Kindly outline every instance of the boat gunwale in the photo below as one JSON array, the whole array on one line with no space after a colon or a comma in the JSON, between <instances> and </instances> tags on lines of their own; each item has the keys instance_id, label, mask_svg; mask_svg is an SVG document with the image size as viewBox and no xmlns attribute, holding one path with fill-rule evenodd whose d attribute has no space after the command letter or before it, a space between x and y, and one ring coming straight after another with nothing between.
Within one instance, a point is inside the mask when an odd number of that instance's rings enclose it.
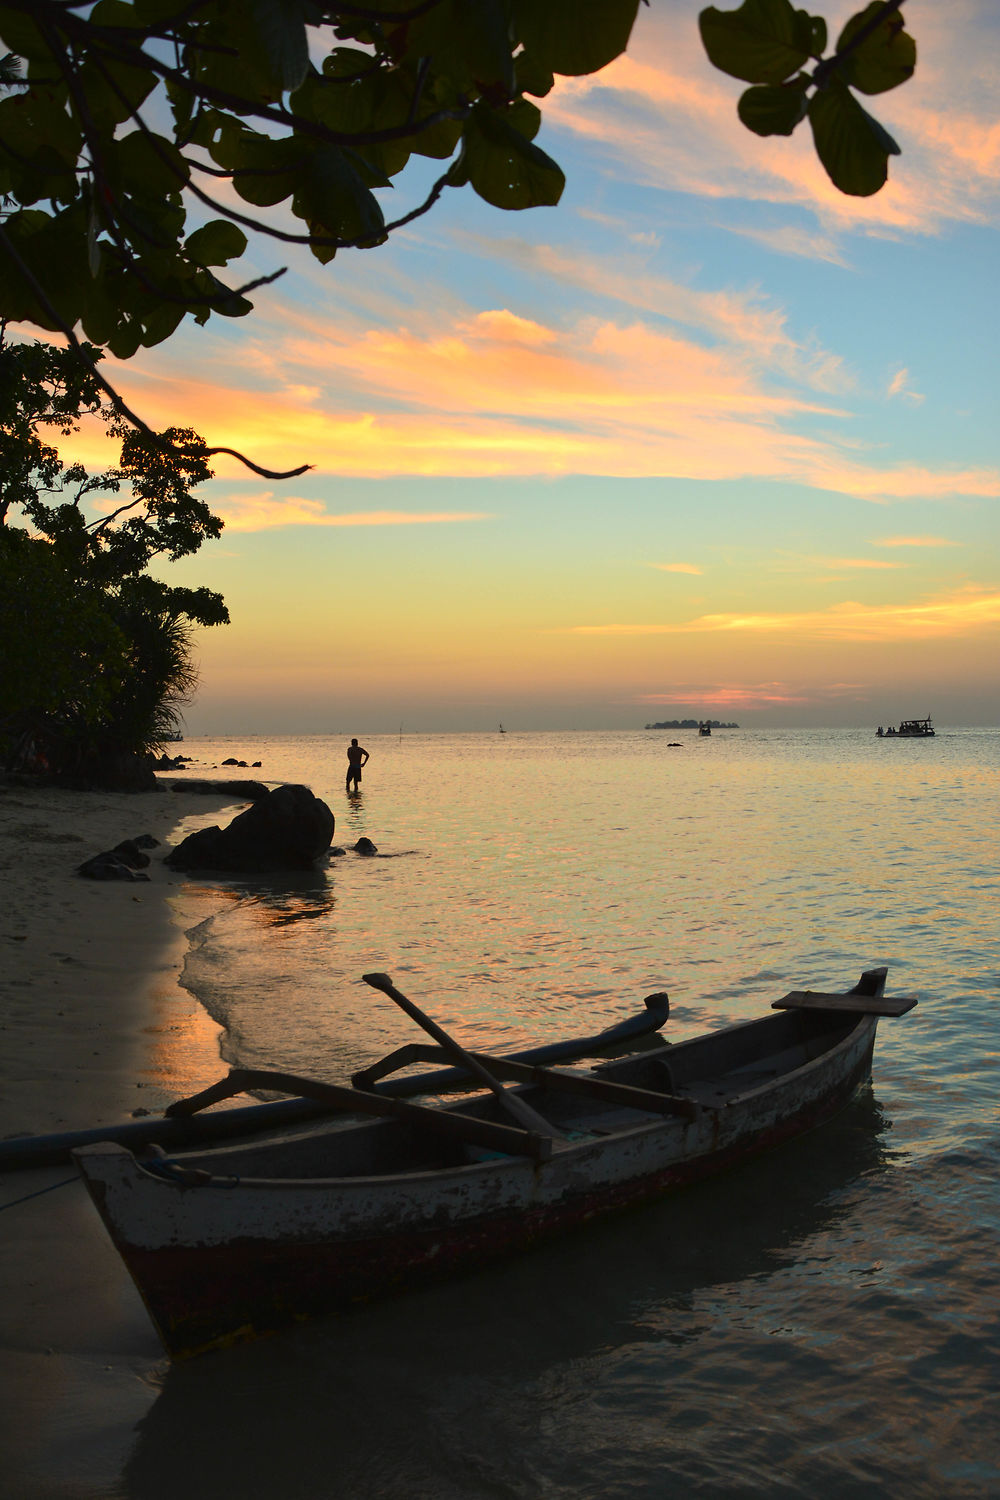
<instances>
[{"instance_id":1,"label":"boat gunwale","mask_svg":"<svg viewBox=\"0 0 1000 1500\"><path fill-rule=\"evenodd\" d=\"M72 1152L82 1171L81 1158L91 1160L102 1155L128 1156L137 1177L147 1184L183 1192L195 1190L314 1191L390 1189L410 1185L418 1187L486 1177L494 1173L510 1174L518 1167L523 1173L540 1174L592 1149L625 1143L639 1136L671 1132L681 1137L707 1115L724 1115L738 1106L751 1106L756 1100L792 1085L829 1065L837 1054L856 1044L859 1031L867 1026L874 1035L879 1017L863 1013L824 1051L755 1087L713 1104L694 1099L698 1112L694 1119L654 1114L601 1135L591 1133L556 1143L552 1157L544 1163L505 1154L407 1170L339 1176L252 1176L237 1172L212 1172L200 1163L209 1157L252 1150L287 1149L293 1152L304 1144L357 1128L396 1129L398 1122L369 1120L363 1117L318 1123L312 1130L282 1140L229 1144L178 1153L167 1161L209 1172L208 1180L195 1183L159 1170L127 1147L115 1142L92 1143ZM689 1043L705 1043L757 1026L777 1027L795 1013L784 1011L732 1023L712 1032L639 1055L643 1060L656 1057L659 1051L673 1054ZM519 1085L517 1092L545 1092L536 1085ZM445 1104L444 1109L468 1108L468 1095L460 1103ZM841 1016L842 1025L852 1018Z\"/></svg>"}]
</instances>

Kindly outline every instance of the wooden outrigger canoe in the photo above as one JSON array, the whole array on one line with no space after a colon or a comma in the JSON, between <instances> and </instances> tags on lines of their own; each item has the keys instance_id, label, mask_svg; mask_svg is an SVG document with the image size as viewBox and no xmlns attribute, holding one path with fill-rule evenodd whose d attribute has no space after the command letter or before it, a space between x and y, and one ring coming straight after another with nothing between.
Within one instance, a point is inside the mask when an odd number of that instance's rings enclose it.
<instances>
[{"instance_id":1,"label":"wooden outrigger canoe","mask_svg":"<svg viewBox=\"0 0 1000 1500\"><path fill-rule=\"evenodd\" d=\"M530 1245L537 1240L723 1170L822 1123L840 1110L869 1076L878 1016L903 1014L917 1002L884 998L885 969L876 969L845 995L795 992L773 1003L774 1014L578 1071L465 1053L379 974L364 977L412 1012L487 1091L456 1103L423 1105L356 1088L319 1084L281 1074L236 1071L221 1084L171 1108L182 1114L249 1087L286 1088L341 1109L348 1106L377 1118L329 1121L287 1134L166 1158L160 1151L141 1160L118 1143L96 1144L73 1152L78 1168L170 1354L177 1358L380 1294L401 1291ZM379 1065L357 1080L369 1085Z\"/></svg>"}]
</instances>

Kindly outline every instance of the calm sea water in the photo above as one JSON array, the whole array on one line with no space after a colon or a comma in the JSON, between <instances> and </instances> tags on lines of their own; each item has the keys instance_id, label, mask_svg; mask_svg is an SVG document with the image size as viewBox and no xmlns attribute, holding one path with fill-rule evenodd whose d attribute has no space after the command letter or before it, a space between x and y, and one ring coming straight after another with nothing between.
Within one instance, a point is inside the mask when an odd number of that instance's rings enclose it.
<instances>
[{"instance_id":1,"label":"calm sea water","mask_svg":"<svg viewBox=\"0 0 1000 1500\"><path fill-rule=\"evenodd\" d=\"M371 756L358 798L344 794L347 736L186 741L198 771L237 754L269 782L302 781L331 804L343 853L315 876L208 883L183 892L192 943L183 980L222 1026L226 1059L334 1080L420 1033L359 975L380 969L464 1042L497 1049L603 1028L661 988L672 995L667 1035L679 1038L758 1013L789 988L847 989L865 967L889 964L889 991L919 996L917 1011L879 1026L873 1086L835 1123L739 1172L464 1280L171 1369L143 1425L120 1493L138 1500L177 1494L409 1500L634 1500L672 1496L976 1497L1000 1494L997 1055L1000 937L997 920L1000 731L944 729L932 741L878 741L870 730L599 733L366 737ZM379 847L373 859L350 850L363 834Z\"/></svg>"}]
</instances>

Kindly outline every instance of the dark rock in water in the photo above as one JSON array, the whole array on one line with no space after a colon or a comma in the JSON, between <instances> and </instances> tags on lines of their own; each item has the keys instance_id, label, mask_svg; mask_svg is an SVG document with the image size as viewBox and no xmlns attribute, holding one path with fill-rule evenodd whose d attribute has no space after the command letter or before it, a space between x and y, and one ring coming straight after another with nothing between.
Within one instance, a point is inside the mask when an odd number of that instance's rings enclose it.
<instances>
[{"instance_id":1,"label":"dark rock in water","mask_svg":"<svg viewBox=\"0 0 1000 1500\"><path fill-rule=\"evenodd\" d=\"M221 763L225 766L235 766L243 768L247 768L248 763L244 760L231 757L226 759Z\"/></svg>"},{"instance_id":2,"label":"dark rock in water","mask_svg":"<svg viewBox=\"0 0 1000 1500\"><path fill-rule=\"evenodd\" d=\"M258 760L252 763L252 768L259 768L262 766L262 762Z\"/></svg>"},{"instance_id":3,"label":"dark rock in water","mask_svg":"<svg viewBox=\"0 0 1000 1500\"><path fill-rule=\"evenodd\" d=\"M166 857L167 865L180 870L211 870L249 873L312 867L327 854L332 842L335 824L334 816L328 806L303 785L285 785L269 792L236 818L224 829L214 826L191 835Z\"/></svg>"},{"instance_id":4,"label":"dark rock in water","mask_svg":"<svg viewBox=\"0 0 1000 1500\"><path fill-rule=\"evenodd\" d=\"M147 867L150 862L150 856L141 850L136 840L125 840L116 845L110 853L117 856L132 869L141 869Z\"/></svg>"},{"instance_id":5,"label":"dark rock in water","mask_svg":"<svg viewBox=\"0 0 1000 1500\"><path fill-rule=\"evenodd\" d=\"M173 791L209 795L227 794L237 800L257 801L268 796L271 790L261 782L248 780L215 781L197 780L171 782Z\"/></svg>"},{"instance_id":6,"label":"dark rock in water","mask_svg":"<svg viewBox=\"0 0 1000 1500\"><path fill-rule=\"evenodd\" d=\"M377 848L371 840L366 837L360 837L353 847L355 851L360 854L372 856L378 853Z\"/></svg>"},{"instance_id":7,"label":"dark rock in water","mask_svg":"<svg viewBox=\"0 0 1000 1500\"><path fill-rule=\"evenodd\" d=\"M338 846L332 846L328 852L330 857L344 856L346 854L346 850L342 847Z\"/></svg>"},{"instance_id":8,"label":"dark rock in water","mask_svg":"<svg viewBox=\"0 0 1000 1500\"><path fill-rule=\"evenodd\" d=\"M150 857L143 850L157 847L158 841L150 835L143 834L134 839L123 840L111 850L103 852L84 862L78 869L79 874L91 879L112 880L149 880L149 876L141 871L150 864Z\"/></svg>"},{"instance_id":9,"label":"dark rock in water","mask_svg":"<svg viewBox=\"0 0 1000 1500\"><path fill-rule=\"evenodd\" d=\"M142 870L133 869L131 863L117 851L107 851L91 858L78 867L78 874L86 878L103 880L148 881L150 877ZM140 859L148 863L148 856L140 855Z\"/></svg>"}]
</instances>

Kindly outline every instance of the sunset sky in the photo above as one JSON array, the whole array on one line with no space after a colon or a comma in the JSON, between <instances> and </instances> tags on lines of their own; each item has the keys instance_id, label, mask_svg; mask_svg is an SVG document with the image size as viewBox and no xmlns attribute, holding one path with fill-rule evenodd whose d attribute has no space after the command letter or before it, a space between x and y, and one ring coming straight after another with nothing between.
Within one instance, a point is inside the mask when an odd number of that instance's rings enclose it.
<instances>
[{"instance_id":1,"label":"sunset sky","mask_svg":"<svg viewBox=\"0 0 1000 1500\"><path fill-rule=\"evenodd\" d=\"M870 724L931 713L939 724L1000 723L1000 416L997 399L1000 10L992 0L906 5L919 56L914 80L869 105L904 148L882 193L866 201L839 196L816 161L806 125L790 140L752 137L735 117L740 84L712 70L701 51L694 0L654 0L640 15L627 56L591 79L563 80L544 102L540 142L568 174L559 207L506 215L461 189L377 251L342 253L326 268L274 241L257 242L239 267L246 277L290 266L246 319L194 327L112 372L126 397L154 426L186 425L271 467L315 466L293 482L266 482L226 459L205 495L226 521L224 537L166 575L223 591L234 623L197 636L202 687L186 715L187 732L434 730L639 727L653 719L712 716L751 725ZM420 163L393 191L393 215L417 204L440 164ZM825 7L833 37L858 5Z\"/></svg>"}]
</instances>

